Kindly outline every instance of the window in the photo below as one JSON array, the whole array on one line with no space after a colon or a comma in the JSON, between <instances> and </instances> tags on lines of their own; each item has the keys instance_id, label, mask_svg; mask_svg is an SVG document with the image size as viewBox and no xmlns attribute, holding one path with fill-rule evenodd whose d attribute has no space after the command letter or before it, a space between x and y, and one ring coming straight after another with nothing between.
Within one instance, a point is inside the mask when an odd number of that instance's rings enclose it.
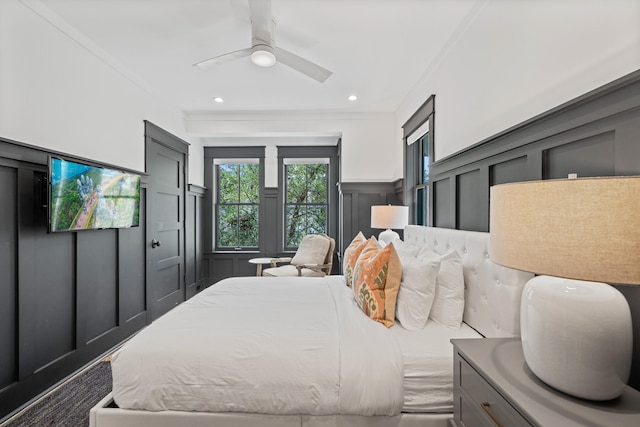
<instances>
[{"instance_id":1,"label":"window","mask_svg":"<svg viewBox=\"0 0 640 427\"><path fill-rule=\"evenodd\" d=\"M286 248L296 248L304 236L308 234L327 233L328 195L329 159L284 159L285 188L285 206L284 243Z\"/></svg>"},{"instance_id":2,"label":"window","mask_svg":"<svg viewBox=\"0 0 640 427\"><path fill-rule=\"evenodd\" d=\"M429 134L427 133L420 139L420 143L422 147L422 183L429 183L429 160L430 162L429 153Z\"/></svg>"},{"instance_id":3,"label":"window","mask_svg":"<svg viewBox=\"0 0 640 427\"><path fill-rule=\"evenodd\" d=\"M307 234L326 233L334 238L338 238L338 207L339 143L332 146L313 145L305 146L220 146L204 147L204 178L207 185L204 201L204 216L209 219L203 223L204 238L203 247L204 252L220 253L220 259L236 259L230 252L239 253L238 259L247 259L247 254L242 251L257 253L267 257L282 256L295 252L303 236ZM233 263L234 274L243 275L251 267L245 262Z\"/></svg>"},{"instance_id":4,"label":"window","mask_svg":"<svg viewBox=\"0 0 640 427\"><path fill-rule=\"evenodd\" d=\"M431 95L406 122L403 126L403 137L405 141L404 154L404 164L405 168L404 179L404 202L411 207L411 223L419 225L430 225L434 223L433 196L430 187L430 165L434 159L434 137L435 95Z\"/></svg>"},{"instance_id":5,"label":"window","mask_svg":"<svg viewBox=\"0 0 640 427\"><path fill-rule=\"evenodd\" d=\"M430 150L429 143L429 133L427 133L418 140L415 144L419 144L419 148L422 154L420 159L421 161L421 176L420 183L417 184L415 188L415 225L428 225L428 205L429 183L429 154Z\"/></svg>"},{"instance_id":6,"label":"window","mask_svg":"<svg viewBox=\"0 0 640 427\"><path fill-rule=\"evenodd\" d=\"M260 164L258 159L215 159L216 189L216 247L237 249L248 248L257 248L259 244L259 218L260 196Z\"/></svg>"},{"instance_id":7,"label":"window","mask_svg":"<svg viewBox=\"0 0 640 427\"><path fill-rule=\"evenodd\" d=\"M325 233L334 238L338 238L338 198L339 158L340 142L334 146L278 146L278 178L277 249L283 253L289 253L295 251L303 237L308 234L314 234Z\"/></svg>"}]
</instances>

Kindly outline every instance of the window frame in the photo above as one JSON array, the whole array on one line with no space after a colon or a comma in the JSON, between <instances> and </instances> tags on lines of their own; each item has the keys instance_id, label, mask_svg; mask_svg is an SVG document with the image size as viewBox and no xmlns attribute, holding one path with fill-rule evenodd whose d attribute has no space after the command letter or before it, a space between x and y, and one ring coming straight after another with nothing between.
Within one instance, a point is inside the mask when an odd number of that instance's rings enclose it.
<instances>
[{"instance_id":1,"label":"window frame","mask_svg":"<svg viewBox=\"0 0 640 427\"><path fill-rule=\"evenodd\" d=\"M204 147L204 177L206 185L210 186L212 191L207 191L205 195L205 212L204 231L205 235L204 244L204 251L219 253L259 253L264 246L265 236L264 224L265 220L265 146L260 146L228 147ZM224 162L225 159L258 159L259 167L259 179L258 238L258 247L217 247L217 231L218 227L216 203L217 199L217 175L215 161Z\"/></svg>"},{"instance_id":2,"label":"window frame","mask_svg":"<svg viewBox=\"0 0 640 427\"><path fill-rule=\"evenodd\" d=\"M213 218L215 226L215 249L221 251L255 251L260 249L260 195L261 191L260 178L261 171L259 158L227 159L214 159L214 180L213 184L215 191L214 213ZM220 246L217 238L219 235L219 213L221 206L236 206L239 210L241 206L257 206L258 216L258 239L255 246L244 246L240 245L232 246ZM258 200L254 203L241 202L239 197L237 202L229 203L221 203L219 187L220 170L219 166L222 164L235 164L240 165L257 164L259 169L258 173L259 177L258 184ZM240 170L237 170L238 197L240 195ZM237 230L238 240L241 239ZM219 164L215 161L219 160Z\"/></svg>"},{"instance_id":3,"label":"window frame","mask_svg":"<svg viewBox=\"0 0 640 427\"><path fill-rule=\"evenodd\" d=\"M404 185L404 204L410 207L410 224L417 224L418 205L417 198L419 188L425 188L426 197L425 210L425 226L434 224L433 194L432 181L424 182L422 177L424 168L423 161L423 138L428 135L428 147L429 167L431 171L434 161L435 131L435 95L431 95L415 112L402 127L403 131ZM414 139L415 134L424 126L428 127L423 133Z\"/></svg>"},{"instance_id":4,"label":"window frame","mask_svg":"<svg viewBox=\"0 0 640 427\"><path fill-rule=\"evenodd\" d=\"M277 213L278 217L277 244L278 250L284 253L292 253L296 251L298 247L286 247L284 234L286 219L285 215L286 191L285 159L329 159L327 193L328 191L327 206L327 230L326 234L338 240L339 205L338 188L340 165L340 140L337 145L327 146L278 146L278 209Z\"/></svg>"}]
</instances>

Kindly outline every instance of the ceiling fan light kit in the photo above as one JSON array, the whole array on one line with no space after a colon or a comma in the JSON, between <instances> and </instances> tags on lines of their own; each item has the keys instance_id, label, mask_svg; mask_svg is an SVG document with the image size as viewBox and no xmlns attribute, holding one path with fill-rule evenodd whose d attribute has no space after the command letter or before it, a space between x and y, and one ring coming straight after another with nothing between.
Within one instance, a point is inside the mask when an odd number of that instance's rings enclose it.
<instances>
[{"instance_id":1,"label":"ceiling fan light kit","mask_svg":"<svg viewBox=\"0 0 640 427\"><path fill-rule=\"evenodd\" d=\"M276 64L276 58L274 49L270 46L266 45L256 45L252 47L251 59L254 64L263 67L270 67Z\"/></svg>"}]
</instances>

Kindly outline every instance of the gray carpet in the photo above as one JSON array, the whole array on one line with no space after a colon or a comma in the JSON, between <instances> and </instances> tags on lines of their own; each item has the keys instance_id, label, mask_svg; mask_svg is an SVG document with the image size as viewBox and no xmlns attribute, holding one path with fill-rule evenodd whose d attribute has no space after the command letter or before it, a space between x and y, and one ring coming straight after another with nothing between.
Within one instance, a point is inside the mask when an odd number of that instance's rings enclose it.
<instances>
[{"instance_id":1,"label":"gray carpet","mask_svg":"<svg viewBox=\"0 0 640 427\"><path fill-rule=\"evenodd\" d=\"M74 378L57 389L40 401L30 407L15 419L8 423L6 427L41 426L47 426L84 427L89 426L89 410L111 391L112 385L110 362L101 362Z\"/></svg>"}]
</instances>

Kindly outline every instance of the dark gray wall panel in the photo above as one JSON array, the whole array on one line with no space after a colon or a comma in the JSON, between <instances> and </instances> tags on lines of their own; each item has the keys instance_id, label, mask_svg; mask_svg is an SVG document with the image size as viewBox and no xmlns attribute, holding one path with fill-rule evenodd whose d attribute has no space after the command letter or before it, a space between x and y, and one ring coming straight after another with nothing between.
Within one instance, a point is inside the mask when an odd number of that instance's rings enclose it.
<instances>
[{"instance_id":1,"label":"dark gray wall panel","mask_svg":"<svg viewBox=\"0 0 640 427\"><path fill-rule=\"evenodd\" d=\"M457 198L457 228L475 231L480 231L486 229L488 222L488 208L487 199L483 197L483 192L487 185L481 179L481 174L479 170L475 170L457 175L457 190L456 194Z\"/></svg>"},{"instance_id":2,"label":"dark gray wall panel","mask_svg":"<svg viewBox=\"0 0 640 427\"><path fill-rule=\"evenodd\" d=\"M21 335L21 339L30 341L29 347L34 351L32 372L71 352L76 348L75 313L76 304L75 275L75 255L74 233L46 234L46 226L41 223L41 232L34 236L35 253L31 264L33 269L33 282L29 283L20 279L21 297L30 289L30 298L26 300L19 299L21 310L26 310L25 317L21 316L21 326L32 328L31 333L27 335Z\"/></svg>"},{"instance_id":3,"label":"dark gray wall panel","mask_svg":"<svg viewBox=\"0 0 640 427\"><path fill-rule=\"evenodd\" d=\"M17 169L10 167L0 166L0 292L0 344L0 390L17 380L17 336L18 331L17 312L17 278L16 259L17 243L16 216L18 199L17 198Z\"/></svg>"},{"instance_id":4,"label":"dark gray wall panel","mask_svg":"<svg viewBox=\"0 0 640 427\"><path fill-rule=\"evenodd\" d=\"M548 149L544 151L545 160L544 179L554 179L565 178L571 173L577 173L579 177L584 177L607 176L615 175L615 133L611 131Z\"/></svg>"},{"instance_id":5,"label":"dark gray wall panel","mask_svg":"<svg viewBox=\"0 0 640 427\"><path fill-rule=\"evenodd\" d=\"M213 265L212 272L213 270L213 276L212 278L214 283L226 278L234 276L234 265L235 263L233 258L226 258L219 256L214 256L210 255L209 257L210 261Z\"/></svg>"},{"instance_id":6,"label":"dark gray wall panel","mask_svg":"<svg viewBox=\"0 0 640 427\"><path fill-rule=\"evenodd\" d=\"M490 185L496 185L513 182L519 182L524 181L528 178L527 171L527 156L524 156L497 163L490 166Z\"/></svg>"},{"instance_id":7,"label":"dark gray wall panel","mask_svg":"<svg viewBox=\"0 0 640 427\"><path fill-rule=\"evenodd\" d=\"M196 282L196 261L195 238L196 226L197 204L197 195L191 193L187 193L185 207L185 234L191 238L189 240L191 244L185 246L185 276L187 288Z\"/></svg>"},{"instance_id":8,"label":"dark gray wall panel","mask_svg":"<svg viewBox=\"0 0 640 427\"><path fill-rule=\"evenodd\" d=\"M279 195L278 194L279 189L277 187L273 188L264 188L264 208L262 211L265 215L263 223L265 226L261 227L261 234L260 238L263 243L260 245L264 248L264 252L270 256L278 253L278 241L272 230L277 230L278 228L278 217L277 213L279 212L278 199ZM269 227L272 231L270 232L268 232Z\"/></svg>"},{"instance_id":9,"label":"dark gray wall panel","mask_svg":"<svg viewBox=\"0 0 640 427\"><path fill-rule=\"evenodd\" d=\"M361 231L367 238L373 235L377 237L382 230L371 228L371 206L389 204L402 205L403 182L400 180L395 182L379 183L341 183L339 187L340 191L340 205L341 228L337 245L340 254L342 254L353 238ZM396 230L402 237L402 230ZM336 272L342 271L339 268ZM334 262L335 266L339 263Z\"/></svg>"},{"instance_id":10,"label":"dark gray wall panel","mask_svg":"<svg viewBox=\"0 0 640 427\"><path fill-rule=\"evenodd\" d=\"M382 194L360 193L357 198L356 211L358 214L356 221L358 229L352 237L352 239L359 230L368 238L372 236L378 236L380 232L385 230L371 228L371 207L377 205L382 205L386 204L386 195ZM351 243L348 238L345 244Z\"/></svg>"},{"instance_id":11,"label":"dark gray wall panel","mask_svg":"<svg viewBox=\"0 0 640 427\"><path fill-rule=\"evenodd\" d=\"M206 278L203 255L203 244L204 236L203 225L204 205L203 205L206 189L198 186L190 185L187 195L187 200L185 221L186 243L185 247L186 271L186 299L190 298L198 292L206 287Z\"/></svg>"},{"instance_id":12,"label":"dark gray wall panel","mask_svg":"<svg viewBox=\"0 0 640 427\"><path fill-rule=\"evenodd\" d=\"M196 278L202 289L205 285L209 274L208 264L204 259L204 240L205 236L204 232L205 224L207 221L205 217L205 189L201 187L196 200L196 214L195 219L196 223L195 236L196 270Z\"/></svg>"},{"instance_id":13,"label":"dark gray wall panel","mask_svg":"<svg viewBox=\"0 0 640 427\"><path fill-rule=\"evenodd\" d=\"M36 273L34 309L36 350L36 366L40 367L45 365L75 349L75 315L75 288L73 267L74 263L73 245L64 244L72 241L72 236L57 236L51 239L38 239L37 243L39 255L36 261ZM60 250L60 246L72 249L69 253ZM51 275L52 265L55 273Z\"/></svg>"},{"instance_id":14,"label":"dark gray wall panel","mask_svg":"<svg viewBox=\"0 0 640 427\"><path fill-rule=\"evenodd\" d=\"M433 182L434 212L434 216L433 220L436 227L451 228L455 228L455 217L453 216L454 212L451 208L451 190L450 178L439 180Z\"/></svg>"},{"instance_id":15,"label":"dark gray wall panel","mask_svg":"<svg viewBox=\"0 0 640 427\"><path fill-rule=\"evenodd\" d=\"M145 199L146 188L141 188L141 193L140 216L141 222L138 227L120 230L118 236L119 282L119 297L120 317L119 324L123 324L146 312L145 263L145 252L139 249L145 247L145 225L144 220L146 212Z\"/></svg>"},{"instance_id":16,"label":"dark gray wall panel","mask_svg":"<svg viewBox=\"0 0 640 427\"><path fill-rule=\"evenodd\" d=\"M77 233L77 272L78 306L82 313L81 318L86 318L84 335L78 337L81 341L87 343L118 325L118 293L117 270L117 247L117 230L97 230Z\"/></svg>"}]
</instances>

